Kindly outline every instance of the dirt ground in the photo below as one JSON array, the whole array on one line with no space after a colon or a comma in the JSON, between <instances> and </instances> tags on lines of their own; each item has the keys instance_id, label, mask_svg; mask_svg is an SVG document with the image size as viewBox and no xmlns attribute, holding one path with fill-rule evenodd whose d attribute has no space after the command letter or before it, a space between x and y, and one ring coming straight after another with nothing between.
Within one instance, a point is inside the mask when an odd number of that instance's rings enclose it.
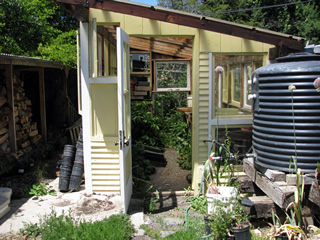
<instances>
[{"instance_id":1,"label":"dirt ground","mask_svg":"<svg viewBox=\"0 0 320 240\"><path fill-rule=\"evenodd\" d=\"M152 175L151 174L150 180L153 184L155 190L156 189L159 191L183 191L188 188L190 184L187 180L187 174L191 174L191 170L185 170L181 168L177 162L178 155L176 150L172 149L173 148L169 148L165 151L164 155L167 161L167 163L166 167L156 167L156 173Z\"/></svg>"}]
</instances>

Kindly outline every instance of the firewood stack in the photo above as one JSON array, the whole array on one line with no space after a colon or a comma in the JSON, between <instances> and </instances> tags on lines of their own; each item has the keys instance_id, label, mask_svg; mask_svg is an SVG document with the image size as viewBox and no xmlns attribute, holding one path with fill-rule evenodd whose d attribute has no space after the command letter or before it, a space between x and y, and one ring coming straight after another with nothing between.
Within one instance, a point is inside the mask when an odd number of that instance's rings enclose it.
<instances>
[{"instance_id":1,"label":"firewood stack","mask_svg":"<svg viewBox=\"0 0 320 240\"><path fill-rule=\"evenodd\" d=\"M2 155L10 152L9 144L8 137L9 139L8 126L8 116L9 108L6 103L7 103L7 94L6 87L2 85L1 87L0 85L0 155Z\"/></svg>"},{"instance_id":2,"label":"firewood stack","mask_svg":"<svg viewBox=\"0 0 320 240\"><path fill-rule=\"evenodd\" d=\"M38 132L37 123L32 121L32 105L31 100L26 97L24 89L24 82L16 75L15 75L13 84L14 88L14 111L16 131L16 136L18 153L18 157L19 157L31 151L32 151L32 144L36 144L41 138Z\"/></svg>"},{"instance_id":3,"label":"firewood stack","mask_svg":"<svg viewBox=\"0 0 320 240\"><path fill-rule=\"evenodd\" d=\"M25 95L24 85L24 81L22 80L15 74L14 77L13 90L14 106L13 110L15 119L16 136L17 148L17 158L18 158L29 152L33 150L32 144L37 144L41 137L38 132L37 123L32 121L32 103L30 99ZM11 151L9 144L9 119L10 107L7 103L7 90L3 80L0 83L0 155L10 153Z\"/></svg>"}]
</instances>

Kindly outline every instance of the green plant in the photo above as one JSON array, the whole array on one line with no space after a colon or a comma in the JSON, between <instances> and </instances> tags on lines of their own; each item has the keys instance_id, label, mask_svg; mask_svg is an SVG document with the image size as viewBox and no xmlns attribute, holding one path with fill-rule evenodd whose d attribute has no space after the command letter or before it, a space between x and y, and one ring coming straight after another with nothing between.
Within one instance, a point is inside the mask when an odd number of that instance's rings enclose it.
<instances>
[{"instance_id":1,"label":"green plant","mask_svg":"<svg viewBox=\"0 0 320 240\"><path fill-rule=\"evenodd\" d=\"M243 223L249 222L250 217L245 210L243 206L240 202L240 199L239 199L233 203L232 212L232 225L235 226L241 226L242 222Z\"/></svg>"},{"instance_id":2,"label":"green plant","mask_svg":"<svg viewBox=\"0 0 320 240\"><path fill-rule=\"evenodd\" d=\"M132 168L134 184L133 186L134 188L134 192L138 192L145 193L149 192L153 186L148 180L150 179L150 175L155 172L155 170L154 166L152 166L150 161L144 157L144 145L139 141L137 141L132 147Z\"/></svg>"},{"instance_id":3,"label":"green plant","mask_svg":"<svg viewBox=\"0 0 320 240\"><path fill-rule=\"evenodd\" d=\"M232 215L232 211L227 210L225 209L225 205L221 203L217 203L216 208L213 214L209 215L209 219L210 219L214 220L209 223L212 232L212 236L216 239L222 240L227 238L229 234L233 222Z\"/></svg>"},{"instance_id":4,"label":"green plant","mask_svg":"<svg viewBox=\"0 0 320 240\"><path fill-rule=\"evenodd\" d=\"M199 213L203 214L207 213L207 199L206 197L198 196L191 196L187 198L186 201L190 201L190 208L198 212Z\"/></svg>"},{"instance_id":5,"label":"green plant","mask_svg":"<svg viewBox=\"0 0 320 240\"><path fill-rule=\"evenodd\" d=\"M157 208L157 204L160 198L160 194L158 190L156 190L154 195L150 196L146 202L147 210L148 212L152 212L156 210Z\"/></svg>"},{"instance_id":6,"label":"green plant","mask_svg":"<svg viewBox=\"0 0 320 240\"><path fill-rule=\"evenodd\" d=\"M147 235L153 239L161 239L161 235L160 230L158 230L151 228L151 226L144 224L139 227L144 230L146 235Z\"/></svg>"},{"instance_id":7,"label":"green plant","mask_svg":"<svg viewBox=\"0 0 320 240\"><path fill-rule=\"evenodd\" d=\"M26 234L30 237L36 237L40 235L42 240L51 240L70 239L85 240L108 239L115 239L117 240L130 239L132 234L134 233L134 228L132 224L128 215L123 214L113 215L108 218L103 220L99 222L86 222L80 219L73 218L71 212L67 215L63 214L59 216L53 210L50 214L41 219L39 224L36 225L34 224L27 225L19 231Z\"/></svg>"},{"instance_id":8,"label":"green plant","mask_svg":"<svg viewBox=\"0 0 320 240\"><path fill-rule=\"evenodd\" d=\"M56 196L56 192L53 188L52 186L51 186L47 183L38 183L33 185L29 192L30 195L33 195L37 197L44 196L48 194L52 196Z\"/></svg>"},{"instance_id":9,"label":"green plant","mask_svg":"<svg viewBox=\"0 0 320 240\"><path fill-rule=\"evenodd\" d=\"M24 223L24 228L23 228L19 230L21 234L23 234L26 238L26 239L30 238L34 239L39 235L40 235L41 232L40 227L37 223L33 224L28 224Z\"/></svg>"}]
</instances>

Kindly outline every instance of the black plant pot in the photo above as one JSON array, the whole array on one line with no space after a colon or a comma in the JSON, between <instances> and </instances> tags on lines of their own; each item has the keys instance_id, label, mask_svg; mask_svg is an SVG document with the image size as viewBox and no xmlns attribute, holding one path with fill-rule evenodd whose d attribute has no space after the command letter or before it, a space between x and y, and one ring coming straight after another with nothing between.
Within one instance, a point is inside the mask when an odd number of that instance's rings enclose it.
<instances>
[{"instance_id":1,"label":"black plant pot","mask_svg":"<svg viewBox=\"0 0 320 240\"><path fill-rule=\"evenodd\" d=\"M232 229L234 233L235 240L251 240L250 226L251 225L247 222L243 223L239 224L241 225L233 226Z\"/></svg>"},{"instance_id":2,"label":"black plant pot","mask_svg":"<svg viewBox=\"0 0 320 240\"><path fill-rule=\"evenodd\" d=\"M206 215L204 216L205 228L205 234L208 235L212 233L212 230L210 226L211 222L215 221L208 216L210 215Z\"/></svg>"},{"instance_id":3,"label":"black plant pot","mask_svg":"<svg viewBox=\"0 0 320 240\"><path fill-rule=\"evenodd\" d=\"M289 239L287 235L282 235L274 237L277 239L275 240L288 240Z\"/></svg>"}]
</instances>

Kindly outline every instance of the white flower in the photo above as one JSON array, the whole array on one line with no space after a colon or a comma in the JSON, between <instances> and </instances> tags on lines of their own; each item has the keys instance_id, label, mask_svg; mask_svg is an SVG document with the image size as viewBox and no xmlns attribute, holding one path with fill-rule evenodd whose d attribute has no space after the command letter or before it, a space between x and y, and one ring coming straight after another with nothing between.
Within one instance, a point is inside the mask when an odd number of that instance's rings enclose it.
<instances>
[{"instance_id":1,"label":"white flower","mask_svg":"<svg viewBox=\"0 0 320 240\"><path fill-rule=\"evenodd\" d=\"M221 66L217 66L215 69L215 72L223 72L224 70L225 69Z\"/></svg>"},{"instance_id":2,"label":"white flower","mask_svg":"<svg viewBox=\"0 0 320 240\"><path fill-rule=\"evenodd\" d=\"M290 85L288 88L289 91L293 91L297 89L296 88L294 85Z\"/></svg>"}]
</instances>

